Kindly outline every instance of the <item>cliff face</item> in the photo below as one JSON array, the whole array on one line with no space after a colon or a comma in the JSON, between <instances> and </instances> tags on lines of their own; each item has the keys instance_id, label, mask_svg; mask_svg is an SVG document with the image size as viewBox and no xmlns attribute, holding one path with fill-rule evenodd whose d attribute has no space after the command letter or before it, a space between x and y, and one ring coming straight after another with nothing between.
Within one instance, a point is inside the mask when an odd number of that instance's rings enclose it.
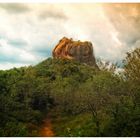
<instances>
[{"instance_id":1,"label":"cliff face","mask_svg":"<svg viewBox=\"0 0 140 140\"><path fill-rule=\"evenodd\" d=\"M67 59L76 60L82 63L85 63L89 65L97 67L95 60L95 57L93 53L93 48L92 43L87 41L83 42L79 41L74 41L71 39L69 39L65 37L63 37L56 46L53 51L52 54L54 58L58 58Z\"/></svg>"}]
</instances>

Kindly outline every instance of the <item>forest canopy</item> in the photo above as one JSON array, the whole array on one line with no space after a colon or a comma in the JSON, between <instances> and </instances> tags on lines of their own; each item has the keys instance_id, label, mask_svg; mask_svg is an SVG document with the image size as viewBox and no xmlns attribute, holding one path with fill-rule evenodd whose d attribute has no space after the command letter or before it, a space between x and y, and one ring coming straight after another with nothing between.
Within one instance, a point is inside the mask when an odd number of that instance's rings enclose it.
<instances>
[{"instance_id":1,"label":"forest canopy","mask_svg":"<svg viewBox=\"0 0 140 140\"><path fill-rule=\"evenodd\" d=\"M51 110L55 110L53 116L53 120L59 114L64 120L60 122L54 121L53 126L56 136L128 136L140 136L139 131L140 133L140 48L136 48L133 52L129 52L123 62L124 67L122 72L116 74L117 66L113 65L108 68L108 63L104 63L100 62L100 70L84 64L75 61L49 58L34 66L15 68L8 70L0 70L0 136L39 136L39 127L42 123L42 121L48 114Z\"/></svg>"}]
</instances>

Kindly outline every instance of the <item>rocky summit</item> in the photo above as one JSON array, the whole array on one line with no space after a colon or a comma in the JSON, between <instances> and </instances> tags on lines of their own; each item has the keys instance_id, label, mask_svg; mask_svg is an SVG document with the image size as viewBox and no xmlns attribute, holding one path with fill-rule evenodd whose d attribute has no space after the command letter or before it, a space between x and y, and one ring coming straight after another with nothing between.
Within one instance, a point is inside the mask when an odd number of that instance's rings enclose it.
<instances>
[{"instance_id":1,"label":"rocky summit","mask_svg":"<svg viewBox=\"0 0 140 140\"><path fill-rule=\"evenodd\" d=\"M65 37L63 37L56 46L53 51L52 54L54 58L59 58L66 59L75 60L79 62L84 63L95 67L99 67L96 64L95 57L93 52L93 48L92 43L88 41L84 41L84 42L77 40L79 41L74 41L73 39L69 39Z\"/></svg>"}]
</instances>

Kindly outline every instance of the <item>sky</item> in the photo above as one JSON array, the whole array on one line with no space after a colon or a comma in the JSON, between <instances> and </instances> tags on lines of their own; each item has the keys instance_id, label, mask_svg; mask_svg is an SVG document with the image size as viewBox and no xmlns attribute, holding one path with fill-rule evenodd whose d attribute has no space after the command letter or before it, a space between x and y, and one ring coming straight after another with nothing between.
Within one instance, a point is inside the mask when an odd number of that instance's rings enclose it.
<instances>
[{"instance_id":1,"label":"sky","mask_svg":"<svg viewBox=\"0 0 140 140\"><path fill-rule=\"evenodd\" d=\"M34 65L38 63L47 58L52 56L52 51L62 37L74 38L72 40L91 41L93 45L95 57L102 59L106 61L115 62L121 62L125 58L126 52L133 50L137 47L140 47L140 4L120 4L98 3L80 4L72 3L74 4L50 3L9 3L0 3L0 69L9 69L15 67L19 67L23 66Z\"/></svg>"}]
</instances>

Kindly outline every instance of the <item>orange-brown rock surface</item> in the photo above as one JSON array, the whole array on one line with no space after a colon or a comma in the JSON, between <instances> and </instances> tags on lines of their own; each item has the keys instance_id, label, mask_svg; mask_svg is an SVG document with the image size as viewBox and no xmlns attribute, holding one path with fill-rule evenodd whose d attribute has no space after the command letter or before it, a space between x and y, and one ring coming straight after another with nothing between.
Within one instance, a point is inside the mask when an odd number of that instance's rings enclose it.
<instances>
[{"instance_id":1,"label":"orange-brown rock surface","mask_svg":"<svg viewBox=\"0 0 140 140\"><path fill-rule=\"evenodd\" d=\"M95 58L93 52L93 48L92 43L87 41L83 42L79 41L74 41L71 39L69 39L65 37L63 37L59 42L54 49L52 53L54 58L60 58L67 59L76 60L82 63L87 63L85 64L91 65L97 67L95 60Z\"/></svg>"}]
</instances>

